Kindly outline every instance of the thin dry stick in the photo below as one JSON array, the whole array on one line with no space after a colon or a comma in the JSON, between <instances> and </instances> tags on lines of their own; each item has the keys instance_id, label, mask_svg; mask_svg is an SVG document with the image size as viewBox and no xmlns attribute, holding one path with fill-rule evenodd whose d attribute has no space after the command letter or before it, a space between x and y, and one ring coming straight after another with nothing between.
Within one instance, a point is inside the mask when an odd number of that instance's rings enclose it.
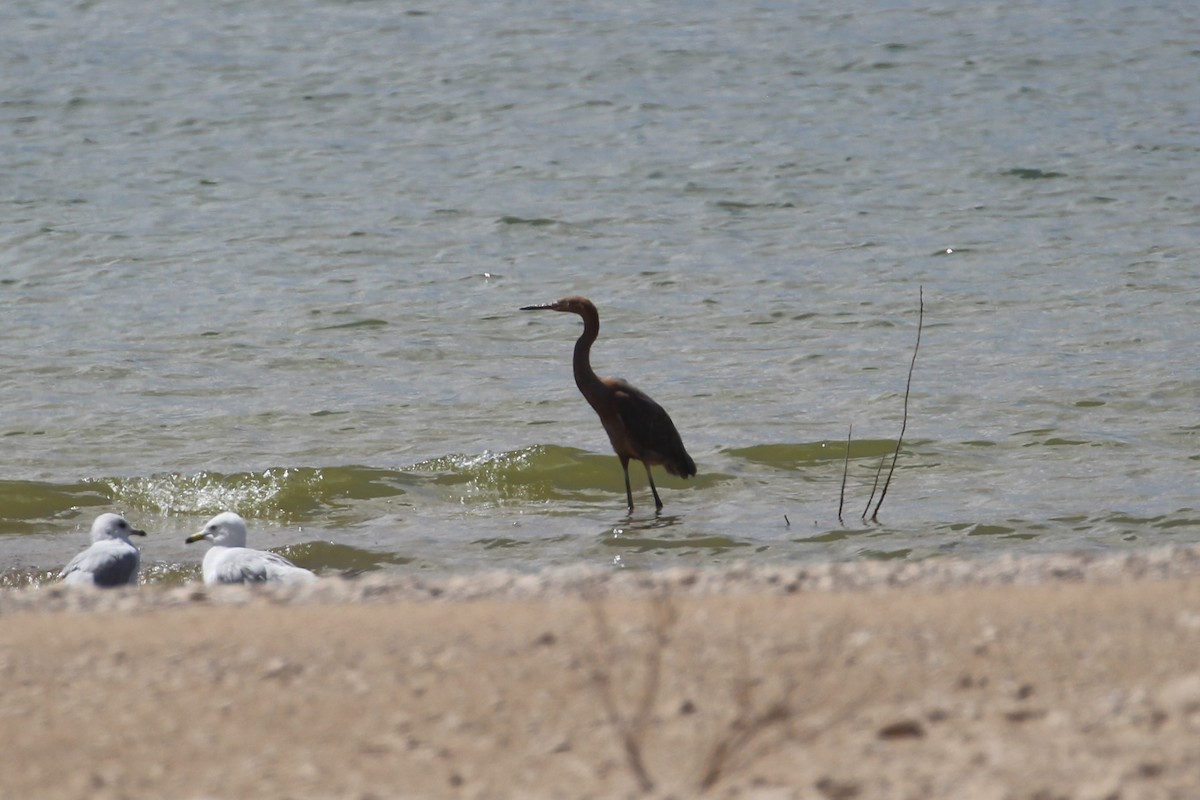
<instances>
[{"instance_id":1,"label":"thin dry stick","mask_svg":"<svg viewBox=\"0 0 1200 800\"><path fill-rule=\"evenodd\" d=\"M849 427L844 458L844 466L839 499L838 518L840 524L844 524L843 517L843 512L845 497L845 491L848 471L849 453L852 434L852 423Z\"/></svg>"},{"instance_id":2,"label":"thin dry stick","mask_svg":"<svg viewBox=\"0 0 1200 800\"><path fill-rule=\"evenodd\" d=\"M632 730L636 732L639 742L648 722L660 687L663 657L670 643L670 633L678 619L678 612L664 588L663 593L655 595L652 599L652 627L651 632L653 641L645 662L646 672L642 695L636 712L630 723Z\"/></svg>"},{"instance_id":3,"label":"thin dry stick","mask_svg":"<svg viewBox=\"0 0 1200 800\"><path fill-rule=\"evenodd\" d=\"M598 668L592 672L592 679L598 690L609 724L618 735L630 770L643 792L651 792L655 785L645 764L642 749L642 742L656 696L660 686L662 659L670 639L670 630L678 620L678 612L668 596L664 594L653 598L652 644L646 655L644 682L636 713L630 719L620 711L611 675L607 669ZM589 603L606 663L614 664L618 658L614 635L601 601L593 597Z\"/></svg>"},{"instance_id":4,"label":"thin dry stick","mask_svg":"<svg viewBox=\"0 0 1200 800\"><path fill-rule=\"evenodd\" d=\"M591 673L591 678L598 691L599 696L610 726L619 737L629 767L642 792L651 792L655 784L649 775L642 758L639 738L619 709L611 675L606 667L598 666ZM600 600L593 598L589 605L592 611L597 633L604 654L599 657L609 664L614 663L617 657L613 640L613 635Z\"/></svg>"},{"instance_id":5,"label":"thin dry stick","mask_svg":"<svg viewBox=\"0 0 1200 800\"><path fill-rule=\"evenodd\" d=\"M884 483L879 499L871 518L873 522L877 521L877 516L888 489L895 467L907 423L909 398L913 372L919 348L921 335L923 328L923 285L919 290L919 314L917 335L906 383L903 407L902 425L887 478Z\"/></svg>"},{"instance_id":6,"label":"thin dry stick","mask_svg":"<svg viewBox=\"0 0 1200 800\"><path fill-rule=\"evenodd\" d=\"M783 696L756 713L752 708L752 699L748 696L738 698L739 708L737 717L730 723L728 731L724 737L718 741L708 756L706 768L698 785L701 793L707 792L727 774L729 767L740 757L750 757L749 749L751 745L773 727L787 722L792 718L791 697L793 686L788 689Z\"/></svg>"},{"instance_id":7,"label":"thin dry stick","mask_svg":"<svg viewBox=\"0 0 1200 800\"><path fill-rule=\"evenodd\" d=\"M743 635L746 629L739 619L732 629L733 641L731 651L737 664L731 695L735 706L735 716L727 725L709 752L705 762L706 766L698 784L701 793L707 792L726 774L731 764L740 755L745 755L748 747L757 734L774 724L777 714L760 712L755 707L755 686L761 682L749 660L749 646ZM784 698L771 705L783 708L781 719L785 718L791 692L790 687Z\"/></svg>"},{"instance_id":8,"label":"thin dry stick","mask_svg":"<svg viewBox=\"0 0 1200 800\"><path fill-rule=\"evenodd\" d=\"M821 706L828 696L823 686L806 683L804 688L808 690L802 698L797 696L801 690L799 674L818 676L818 680L835 681L843 672L844 664L840 667L833 663L836 657L844 655L845 631L839 628L825 631L822 639L812 648L816 661L802 665L772 695L773 699L756 710L753 695L758 680L752 679L748 664L743 666L742 673L746 678L736 683L733 694L737 709L736 715L708 755L707 766L697 787L705 794L727 776L746 768L756 760L777 749L790 744L798 746L816 739L822 733L847 720L872 698L866 693L857 693L853 702L837 710L833 717L816 727L804 732L797 726L806 712ZM743 646L734 651L743 657L747 649Z\"/></svg>"},{"instance_id":9,"label":"thin dry stick","mask_svg":"<svg viewBox=\"0 0 1200 800\"><path fill-rule=\"evenodd\" d=\"M879 486L879 480L882 474L882 469L886 459L886 455L880 460L870 495L860 519L865 520Z\"/></svg>"}]
</instances>

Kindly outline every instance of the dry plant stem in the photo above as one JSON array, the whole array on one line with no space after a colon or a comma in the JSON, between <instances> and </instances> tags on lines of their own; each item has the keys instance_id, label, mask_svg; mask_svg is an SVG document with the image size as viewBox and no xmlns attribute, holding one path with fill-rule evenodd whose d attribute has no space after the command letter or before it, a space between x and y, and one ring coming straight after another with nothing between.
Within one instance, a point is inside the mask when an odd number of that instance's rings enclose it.
<instances>
[{"instance_id":1,"label":"dry plant stem","mask_svg":"<svg viewBox=\"0 0 1200 800\"><path fill-rule=\"evenodd\" d=\"M818 738L822 733L850 719L870 698L864 693L817 727L803 730L799 727L805 714L823 695L821 682L837 680L845 664L837 664L847 632L835 626L810 648L816 660L797 663L797 672L785 677L782 686L770 689L766 703L756 703L754 697L755 686L766 684L766 676L756 677L753 666L743 657L748 647L741 647L736 651L743 655L740 673L743 677L732 688L737 713L724 727L720 736L708 754L697 789L703 795L726 777L748 768L757 760L778 748L790 745L799 747ZM805 675L812 677L816 684L806 683L807 693L801 693L801 683Z\"/></svg>"},{"instance_id":2,"label":"dry plant stem","mask_svg":"<svg viewBox=\"0 0 1200 800\"><path fill-rule=\"evenodd\" d=\"M710 751L698 787L699 791L703 793L714 787L722 778L736 768L739 761L752 762L757 755L751 749L751 745L759 740L772 726L784 724L791 719L792 697L796 688L795 679L790 679L780 696L761 710L755 709L754 688L761 681L754 676L754 668L745 657L748 648L739 644L736 650L740 660L739 673L742 677L736 681L733 690L736 708L736 713Z\"/></svg>"},{"instance_id":3,"label":"dry plant stem","mask_svg":"<svg viewBox=\"0 0 1200 800\"><path fill-rule=\"evenodd\" d=\"M879 480L882 473L882 469L887 456L882 457L876 473L875 481L863 512L860 518L865 521L866 517L879 486Z\"/></svg>"},{"instance_id":4,"label":"dry plant stem","mask_svg":"<svg viewBox=\"0 0 1200 800\"><path fill-rule=\"evenodd\" d=\"M629 726L637 744L637 759L641 761L641 743L661 685L662 661L670 641L670 633L678 619L678 611L666 593L656 595L652 602L653 616L651 622L651 633L653 640L646 656L644 682L636 711Z\"/></svg>"},{"instance_id":5,"label":"dry plant stem","mask_svg":"<svg viewBox=\"0 0 1200 800\"><path fill-rule=\"evenodd\" d=\"M708 758L708 765L699 784L700 791L705 792L712 788L725 774L725 768L739 755L744 753L755 739L773 726L788 721L791 716L789 704L785 699L770 705L760 713L751 715L740 714L730 725L728 735L716 743ZM750 708L746 708L741 711L748 712Z\"/></svg>"},{"instance_id":6,"label":"dry plant stem","mask_svg":"<svg viewBox=\"0 0 1200 800\"><path fill-rule=\"evenodd\" d=\"M844 524L843 517L843 513L845 497L845 492L848 470L850 444L852 436L852 423L849 427L844 458L843 473L839 498L838 519L840 524Z\"/></svg>"},{"instance_id":7,"label":"dry plant stem","mask_svg":"<svg viewBox=\"0 0 1200 800\"><path fill-rule=\"evenodd\" d=\"M890 469L881 491L879 499L871 518L873 522L877 521L877 515L888 490L901 446L907 423L910 392L913 372L920 344L921 335L923 328L923 285L919 290L919 314L917 335L908 373L903 405L903 412L901 429L899 434Z\"/></svg>"},{"instance_id":8,"label":"dry plant stem","mask_svg":"<svg viewBox=\"0 0 1200 800\"><path fill-rule=\"evenodd\" d=\"M655 785L645 764L643 753L643 740L651 712L660 687L663 657L670 640L670 632L678 618L678 611L665 593L654 598L651 625L652 643L645 656L643 682L635 713L629 718L620 709L611 673L603 666L598 666L592 673L592 681L596 687L609 724L619 737L628 766L643 793L652 791ZM589 604L596 627L597 637L603 652L597 664L616 664L619 657L615 644L615 637L602 603L596 598Z\"/></svg>"},{"instance_id":9,"label":"dry plant stem","mask_svg":"<svg viewBox=\"0 0 1200 800\"><path fill-rule=\"evenodd\" d=\"M822 683L843 674L847 629L836 624L797 651L798 659L791 671L763 673L750 655L755 649L740 640L741 625L735 628L739 640L730 653L739 661L729 690L735 713L716 728L715 736L698 767L694 795L707 794L723 781L781 747L802 746L852 717L871 698L865 693L816 724L807 718L823 696ZM607 727L615 734L628 771L641 793L649 794L658 789L644 756L647 737L657 730L653 719L661 691L667 650L674 645L674 633L681 614L666 588L651 597L644 627L632 638L615 629L601 591L595 585L584 588L583 594L595 625L594 649L588 659L593 666L589 679L604 712ZM622 686L631 685L634 707L623 701ZM619 665L632 665L632 674L619 670ZM641 640L631 645L629 639Z\"/></svg>"}]
</instances>

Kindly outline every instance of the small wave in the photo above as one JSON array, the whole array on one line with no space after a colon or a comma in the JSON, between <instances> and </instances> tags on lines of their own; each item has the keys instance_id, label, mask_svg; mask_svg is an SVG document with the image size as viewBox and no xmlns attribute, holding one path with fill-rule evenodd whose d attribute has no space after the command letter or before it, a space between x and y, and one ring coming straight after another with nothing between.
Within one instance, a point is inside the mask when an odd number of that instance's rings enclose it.
<instances>
[{"instance_id":1,"label":"small wave","mask_svg":"<svg viewBox=\"0 0 1200 800\"><path fill-rule=\"evenodd\" d=\"M50 585L58 582L59 569L48 570L32 568L0 569L0 589L38 588Z\"/></svg>"},{"instance_id":2,"label":"small wave","mask_svg":"<svg viewBox=\"0 0 1200 800\"><path fill-rule=\"evenodd\" d=\"M739 540L728 536L696 533L675 537L665 534L653 536L638 532L630 533L622 533L606 536L601 541L605 546L618 548L636 553L677 551L719 553L752 546L750 542Z\"/></svg>"},{"instance_id":3,"label":"small wave","mask_svg":"<svg viewBox=\"0 0 1200 800\"><path fill-rule=\"evenodd\" d=\"M434 485L463 489L462 498L541 501L561 498L577 492L598 490L608 482L601 475L600 457L576 449L549 445L538 445L506 452L446 456L414 465L415 470L431 473ZM611 459L603 459L610 471L612 467Z\"/></svg>"},{"instance_id":4,"label":"small wave","mask_svg":"<svg viewBox=\"0 0 1200 800\"><path fill-rule=\"evenodd\" d=\"M381 328L390 325L387 321L375 318L366 318L347 322L327 325L314 328L314 330L319 331L353 330L363 328Z\"/></svg>"},{"instance_id":5,"label":"small wave","mask_svg":"<svg viewBox=\"0 0 1200 800\"><path fill-rule=\"evenodd\" d=\"M420 482L420 478L401 471L353 466L320 468L304 467L274 467L257 472L223 473L204 471L190 474L165 473L148 476L88 479L78 483L0 481L0 534L39 533L79 517L84 510L113 510L123 512L150 512L166 516L179 515L205 516L232 509L247 516L286 520L305 519L369 499L400 497Z\"/></svg>"},{"instance_id":6,"label":"small wave","mask_svg":"<svg viewBox=\"0 0 1200 800\"><path fill-rule=\"evenodd\" d=\"M714 203L715 207L729 211L777 210L795 208L795 204L790 201L770 201L758 202L727 200L719 200Z\"/></svg>"},{"instance_id":7,"label":"small wave","mask_svg":"<svg viewBox=\"0 0 1200 800\"><path fill-rule=\"evenodd\" d=\"M827 463L840 461L846 457L846 441L829 440L806 443L780 443L762 444L739 448L732 448L726 451L730 455L753 463L785 470L794 470L812 467ZM878 458L893 451L895 447L895 441L882 439L860 439L850 442L849 458L853 459L868 458Z\"/></svg>"},{"instance_id":8,"label":"small wave","mask_svg":"<svg viewBox=\"0 0 1200 800\"><path fill-rule=\"evenodd\" d=\"M1015 167L1006 171L1004 174L1025 180L1036 180L1053 179L1066 177L1066 173L1050 170L1044 170L1036 168Z\"/></svg>"},{"instance_id":9,"label":"small wave","mask_svg":"<svg viewBox=\"0 0 1200 800\"><path fill-rule=\"evenodd\" d=\"M300 566L317 571L324 575L340 573L353 573L376 570L389 565L397 565L401 566L414 562L414 558L402 556L392 553L370 551L347 545L326 541L313 541L300 544L286 546L277 550L282 555Z\"/></svg>"},{"instance_id":10,"label":"small wave","mask_svg":"<svg viewBox=\"0 0 1200 800\"><path fill-rule=\"evenodd\" d=\"M561 221L550 218L527 218L511 215L504 215L499 220L500 224L509 225L540 227L558 225Z\"/></svg>"},{"instance_id":11,"label":"small wave","mask_svg":"<svg viewBox=\"0 0 1200 800\"><path fill-rule=\"evenodd\" d=\"M76 516L80 508L94 508L105 507L111 503L111 494L101 487L89 482L63 484L29 481L0 481L0 534L13 534L34 533L45 528L47 524Z\"/></svg>"},{"instance_id":12,"label":"small wave","mask_svg":"<svg viewBox=\"0 0 1200 800\"><path fill-rule=\"evenodd\" d=\"M322 468L302 467L279 467L256 472L225 474L213 472L202 472L189 475L174 473L124 479L107 479L101 482L111 487L113 499L133 507L170 515L176 514L195 515L214 514L224 510L236 510L244 515L285 519L306 518L321 511L340 507L356 500L404 495L406 483L413 483L402 472L350 466Z\"/></svg>"},{"instance_id":13,"label":"small wave","mask_svg":"<svg viewBox=\"0 0 1200 800\"><path fill-rule=\"evenodd\" d=\"M444 455L396 469L361 466L277 466L258 471L234 472L161 473L147 476L90 478L76 483L0 481L0 534L38 533L62 527L66 520L76 527L80 518L102 510L200 518L231 509L248 517L305 524L339 513L344 522L394 510L393 500L402 506L447 504L474 506L480 509L502 505L565 502L575 504L610 504L623 499L624 485L618 461L612 454L547 444L506 451ZM726 450L726 455L773 469L791 472L843 458L845 442L825 442L764 444ZM719 483L729 477L710 470L687 482L656 469L654 478L660 489L692 490ZM895 443L884 439L853 442L851 458L876 457L891 451ZM630 472L636 492L644 490L644 474L637 468Z\"/></svg>"}]
</instances>

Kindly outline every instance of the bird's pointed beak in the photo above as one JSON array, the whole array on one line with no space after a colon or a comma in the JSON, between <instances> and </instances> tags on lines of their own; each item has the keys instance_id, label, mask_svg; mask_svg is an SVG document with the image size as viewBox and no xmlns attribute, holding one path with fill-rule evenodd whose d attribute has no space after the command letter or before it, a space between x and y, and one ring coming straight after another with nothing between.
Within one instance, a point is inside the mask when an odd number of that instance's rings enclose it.
<instances>
[{"instance_id":1,"label":"bird's pointed beak","mask_svg":"<svg viewBox=\"0 0 1200 800\"><path fill-rule=\"evenodd\" d=\"M557 303L547 303L545 304L540 304L521 307L521 311L550 310L558 310Z\"/></svg>"},{"instance_id":2,"label":"bird's pointed beak","mask_svg":"<svg viewBox=\"0 0 1200 800\"><path fill-rule=\"evenodd\" d=\"M146 536L147 534L144 530L138 529L130 528L129 533L133 535L142 536Z\"/></svg>"},{"instance_id":3,"label":"bird's pointed beak","mask_svg":"<svg viewBox=\"0 0 1200 800\"><path fill-rule=\"evenodd\" d=\"M185 543L189 544L204 540L206 537L205 531L200 531L190 535L185 539Z\"/></svg>"}]
</instances>

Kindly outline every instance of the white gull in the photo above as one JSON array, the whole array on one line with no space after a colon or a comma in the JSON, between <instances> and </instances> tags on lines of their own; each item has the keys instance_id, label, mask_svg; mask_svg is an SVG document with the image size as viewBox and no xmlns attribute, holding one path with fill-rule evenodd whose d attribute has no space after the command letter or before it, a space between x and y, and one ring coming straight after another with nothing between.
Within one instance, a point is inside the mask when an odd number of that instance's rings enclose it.
<instances>
[{"instance_id":1,"label":"white gull","mask_svg":"<svg viewBox=\"0 0 1200 800\"><path fill-rule=\"evenodd\" d=\"M224 512L212 518L202 530L186 538L186 544L208 539L213 545L203 558L202 571L204 583L208 585L247 583L305 583L315 580L317 576L309 570L298 567L278 554L246 547L246 525L242 517L232 512Z\"/></svg>"}]
</instances>

